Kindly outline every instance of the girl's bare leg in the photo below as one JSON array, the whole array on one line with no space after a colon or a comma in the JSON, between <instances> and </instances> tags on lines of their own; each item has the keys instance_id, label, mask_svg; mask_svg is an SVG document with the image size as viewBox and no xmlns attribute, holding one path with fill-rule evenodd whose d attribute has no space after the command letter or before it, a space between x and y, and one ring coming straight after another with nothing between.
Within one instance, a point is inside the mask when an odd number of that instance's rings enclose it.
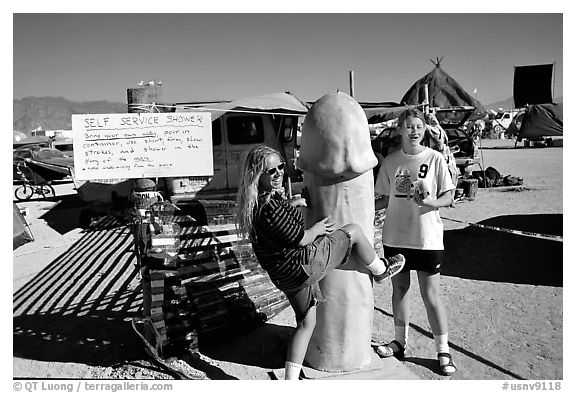
<instances>
[{"instance_id":1,"label":"girl's bare leg","mask_svg":"<svg viewBox=\"0 0 576 393\"><path fill-rule=\"evenodd\" d=\"M303 363L311 336L314 330L316 323L316 306L309 309L305 318L297 324L296 330L292 338L288 347L287 357L286 374L285 379L298 379L302 363Z\"/></svg>"},{"instance_id":2,"label":"girl's bare leg","mask_svg":"<svg viewBox=\"0 0 576 393\"><path fill-rule=\"evenodd\" d=\"M373 274L376 282L382 282L384 279L389 278L399 273L403 267L405 261L403 256L399 254L382 260L378 257L374 250L372 243L368 240L361 227L356 224L348 224L341 228L350 234L351 240L353 246L352 251L360 262L362 264Z\"/></svg>"},{"instance_id":3,"label":"girl's bare leg","mask_svg":"<svg viewBox=\"0 0 576 393\"><path fill-rule=\"evenodd\" d=\"M395 327L403 329L409 325L410 311L409 297L408 294L410 287L410 271L397 274L392 280L393 293L392 294L392 308ZM394 338L401 343L406 340L402 337L396 337Z\"/></svg>"},{"instance_id":4,"label":"girl's bare leg","mask_svg":"<svg viewBox=\"0 0 576 393\"><path fill-rule=\"evenodd\" d=\"M362 229L359 225L355 224L348 224L341 228L351 235L351 241L353 245L353 251L360 261L366 266L373 262L377 256L372 245L364 233Z\"/></svg>"},{"instance_id":5,"label":"girl's bare leg","mask_svg":"<svg viewBox=\"0 0 576 393\"><path fill-rule=\"evenodd\" d=\"M440 297L440 286L439 282L440 278L440 273L433 274L421 271L417 271L421 296L425 307L432 332L435 335L440 335L448 333L448 325L446 312Z\"/></svg>"}]
</instances>

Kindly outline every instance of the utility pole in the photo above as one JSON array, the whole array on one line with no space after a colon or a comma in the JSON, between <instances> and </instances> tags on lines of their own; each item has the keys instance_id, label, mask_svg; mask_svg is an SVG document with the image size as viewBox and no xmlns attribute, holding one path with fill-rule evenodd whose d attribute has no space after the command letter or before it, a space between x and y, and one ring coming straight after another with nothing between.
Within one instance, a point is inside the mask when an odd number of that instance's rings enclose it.
<instances>
[{"instance_id":1,"label":"utility pole","mask_svg":"<svg viewBox=\"0 0 576 393\"><path fill-rule=\"evenodd\" d=\"M354 97L354 71L352 70L349 71L350 95L353 99Z\"/></svg>"}]
</instances>

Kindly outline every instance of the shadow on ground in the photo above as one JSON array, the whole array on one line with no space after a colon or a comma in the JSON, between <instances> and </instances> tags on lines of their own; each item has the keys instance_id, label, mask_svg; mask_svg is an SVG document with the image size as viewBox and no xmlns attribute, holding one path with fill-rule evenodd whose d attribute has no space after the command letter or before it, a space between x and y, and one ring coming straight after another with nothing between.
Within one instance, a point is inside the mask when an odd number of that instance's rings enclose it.
<instances>
[{"instance_id":1,"label":"shadow on ground","mask_svg":"<svg viewBox=\"0 0 576 393\"><path fill-rule=\"evenodd\" d=\"M203 353L213 359L221 361L263 368L272 369L284 367L287 347L287 343L292 335L294 330L292 327L282 326L269 323L261 326L248 333L227 342L216 344L216 342L201 348Z\"/></svg>"},{"instance_id":2,"label":"shadow on ground","mask_svg":"<svg viewBox=\"0 0 576 393\"><path fill-rule=\"evenodd\" d=\"M108 216L99 221L89 230L84 231L79 239L13 294L13 357L49 362L70 362L102 367L115 367L144 359L151 359L137 333L133 330L132 319L142 316L143 294L135 257L133 237L129 227ZM283 366L286 350L285 343L293 328L267 324L256 328L248 326L237 329L228 336L213 340L201 340L201 353L217 360L265 368L277 368ZM184 359L193 367L204 372L211 379L237 379L198 356L190 356ZM30 376L34 376L34 370L30 370Z\"/></svg>"},{"instance_id":3,"label":"shadow on ground","mask_svg":"<svg viewBox=\"0 0 576 393\"><path fill-rule=\"evenodd\" d=\"M72 230L81 227L80 222L80 216L82 211L87 208L87 204L80 199L77 195L64 195L53 198L53 201L57 203L40 217L46 221L46 224L60 234L65 234Z\"/></svg>"},{"instance_id":4,"label":"shadow on ground","mask_svg":"<svg viewBox=\"0 0 576 393\"><path fill-rule=\"evenodd\" d=\"M59 233L64 234L76 228L88 228L93 220L101 218L105 216L111 216L121 220L120 224L126 224L125 216L129 203L127 198L116 198L112 201L108 203L99 201L85 202L77 194L72 194L54 197L52 200L57 203L39 218L45 220L47 225Z\"/></svg>"},{"instance_id":5,"label":"shadow on ground","mask_svg":"<svg viewBox=\"0 0 576 393\"><path fill-rule=\"evenodd\" d=\"M110 366L144 358L146 354L139 339L132 330L130 323L120 316L106 313L81 316L75 315L43 314L17 316L13 320L14 331L13 338L13 356L22 358L49 361L82 363L93 366Z\"/></svg>"},{"instance_id":6,"label":"shadow on ground","mask_svg":"<svg viewBox=\"0 0 576 393\"><path fill-rule=\"evenodd\" d=\"M118 227L110 229L87 231L80 239L42 270L25 285L13 294L13 356L44 361L75 362L91 365L107 366L143 357L143 348L131 327L130 318L136 315L142 302L142 292L137 275L131 235L128 227Z\"/></svg>"},{"instance_id":7,"label":"shadow on ground","mask_svg":"<svg viewBox=\"0 0 576 393\"><path fill-rule=\"evenodd\" d=\"M446 252L444 264L442 270L442 275L469 279L520 284L555 286L562 286L563 270L563 242L537 238L470 226L463 229L445 231L444 238ZM479 224L525 232L562 236L563 214L542 214L540 215L520 215L500 216L479 222Z\"/></svg>"}]
</instances>

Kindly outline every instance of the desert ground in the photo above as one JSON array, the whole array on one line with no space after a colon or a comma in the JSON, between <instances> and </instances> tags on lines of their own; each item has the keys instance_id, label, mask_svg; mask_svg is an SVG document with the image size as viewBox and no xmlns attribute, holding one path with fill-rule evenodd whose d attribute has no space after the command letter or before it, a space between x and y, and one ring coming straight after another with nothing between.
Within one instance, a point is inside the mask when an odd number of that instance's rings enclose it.
<instances>
[{"instance_id":1,"label":"desert ground","mask_svg":"<svg viewBox=\"0 0 576 393\"><path fill-rule=\"evenodd\" d=\"M563 236L563 147L515 148L512 140L483 140L481 158L485 167L492 166L502 174L523 177L523 186L479 189L474 200L465 200L441 211L445 227L446 259L441 278L441 289L449 320L451 352L459 370L451 380L563 380L564 376L563 242L468 225L474 223L526 232ZM18 206L25 209L35 240L13 251L13 378L170 379L176 378L150 360L129 321L138 311L142 295L137 276L132 270L133 258L129 244L112 244L99 255L91 255L85 250L89 239L79 226L77 218L82 205L68 181L56 183L57 197L50 201L18 202ZM201 349L199 355L185 359L182 365L206 379L271 379L270 371L283 367L286 342L294 327L293 314L287 309L253 332ZM421 380L449 379L438 373L432 336L418 291L418 283L413 272L411 294L412 315L407 355L404 361L390 360L390 364ZM373 342L385 342L393 339L393 322L391 306L391 286L390 282L374 287L375 303ZM106 259L113 248L119 256L112 265ZM98 269L85 280L81 274L91 268Z\"/></svg>"}]
</instances>

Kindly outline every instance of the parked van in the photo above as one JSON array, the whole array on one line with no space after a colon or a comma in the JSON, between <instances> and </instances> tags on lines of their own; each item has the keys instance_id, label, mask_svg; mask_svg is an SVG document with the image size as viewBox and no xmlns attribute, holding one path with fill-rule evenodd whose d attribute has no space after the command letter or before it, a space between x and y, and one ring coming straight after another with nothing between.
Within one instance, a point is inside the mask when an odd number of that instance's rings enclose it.
<instances>
[{"instance_id":1,"label":"parked van","mask_svg":"<svg viewBox=\"0 0 576 393\"><path fill-rule=\"evenodd\" d=\"M506 131L508 129L514 118L520 111L520 109L513 109L511 110L501 111L497 113L492 121L491 126L493 132L497 136L501 133Z\"/></svg>"},{"instance_id":2,"label":"parked van","mask_svg":"<svg viewBox=\"0 0 576 393\"><path fill-rule=\"evenodd\" d=\"M73 139L71 138L57 138L52 141L52 147L67 154L71 156L73 156Z\"/></svg>"},{"instance_id":3,"label":"parked van","mask_svg":"<svg viewBox=\"0 0 576 393\"><path fill-rule=\"evenodd\" d=\"M235 101L222 106L229 108L242 108L229 111L220 110L214 106L204 108L213 113L212 132L214 174L210 177L188 177L166 178L167 186L170 200L176 204L196 199L235 199L238 188L243 161L249 149L253 146L259 144L267 145L279 151L286 163L286 187L298 190L302 180L302 174L294 167L298 155L297 136L299 118L306 113L307 108L292 96L285 93L275 95L257 97L258 105L250 105L249 99L244 99L239 107ZM192 111L191 107L182 105L176 112ZM269 106L262 106L263 98L270 98ZM278 103L278 98L287 101L282 108ZM194 108L195 112L203 108Z\"/></svg>"}]
</instances>

